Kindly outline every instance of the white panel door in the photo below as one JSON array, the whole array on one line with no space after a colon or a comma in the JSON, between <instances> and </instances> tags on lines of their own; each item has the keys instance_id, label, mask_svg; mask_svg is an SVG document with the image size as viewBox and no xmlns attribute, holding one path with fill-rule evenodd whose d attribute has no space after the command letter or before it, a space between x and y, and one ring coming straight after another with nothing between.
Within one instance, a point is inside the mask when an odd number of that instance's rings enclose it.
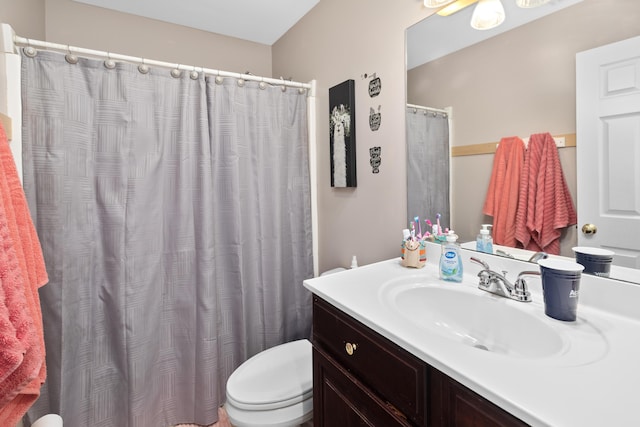
<instances>
[{"instance_id":1,"label":"white panel door","mask_svg":"<svg viewBox=\"0 0 640 427\"><path fill-rule=\"evenodd\" d=\"M579 53L576 57L577 153L577 182L578 242L580 246L601 247L615 251L614 264L640 269L640 36L626 40ZM580 230L586 223L597 226L597 232L589 234Z\"/></svg>"}]
</instances>

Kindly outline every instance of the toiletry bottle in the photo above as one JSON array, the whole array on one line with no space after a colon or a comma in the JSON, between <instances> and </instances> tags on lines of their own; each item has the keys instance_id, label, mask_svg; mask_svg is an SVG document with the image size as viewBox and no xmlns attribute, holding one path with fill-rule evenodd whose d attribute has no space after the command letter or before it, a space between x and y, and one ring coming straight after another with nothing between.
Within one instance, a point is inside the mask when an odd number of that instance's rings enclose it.
<instances>
[{"instance_id":1,"label":"toiletry bottle","mask_svg":"<svg viewBox=\"0 0 640 427\"><path fill-rule=\"evenodd\" d=\"M458 237L451 229L446 236L446 242L444 245L440 261L440 278L443 280L458 282L462 282L463 270L462 261L460 257L459 247L456 241Z\"/></svg>"},{"instance_id":2,"label":"toiletry bottle","mask_svg":"<svg viewBox=\"0 0 640 427\"><path fill-rule=\"evenodd\" d=\"M493 254L493 241L492 237L488 228L493 226L490 224L482 224L482 228L477 236L476 246L476 250L480 252L488 253Z\"/></svg>"}]
</instances>

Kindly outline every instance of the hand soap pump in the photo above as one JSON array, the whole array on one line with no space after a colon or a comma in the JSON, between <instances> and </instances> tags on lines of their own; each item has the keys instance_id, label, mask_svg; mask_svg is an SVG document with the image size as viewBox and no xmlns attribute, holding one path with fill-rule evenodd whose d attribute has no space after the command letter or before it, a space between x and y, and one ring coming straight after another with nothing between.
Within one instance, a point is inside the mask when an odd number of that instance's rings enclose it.
<instances>
[{"instance_id":1,"label":"hand soap pump","mask_svg":"<svg viewBox=\"0 0 640 427\"><path fill-rule=\"evenodd\" d=\"M482 224L482 227L477 237L476 246L477 251L486 253L493 254L493 241L492 237L490 233L489 227L493 226L490 224Z\"/></svg>"},{"instance_id":2,"label":"hand soap pump","mask_svg":"<svg viewBox=\"0 0 640 427\"><path fill-rule=\"evenodd\" d=\"M460 282L462 281L463 273L463 268L462 261L460 257L459 247L456 241L458 237L453 230L450 230L446 236L446 240L440 260L440 278L447 281Z\"/></svg>"}]
</instances>

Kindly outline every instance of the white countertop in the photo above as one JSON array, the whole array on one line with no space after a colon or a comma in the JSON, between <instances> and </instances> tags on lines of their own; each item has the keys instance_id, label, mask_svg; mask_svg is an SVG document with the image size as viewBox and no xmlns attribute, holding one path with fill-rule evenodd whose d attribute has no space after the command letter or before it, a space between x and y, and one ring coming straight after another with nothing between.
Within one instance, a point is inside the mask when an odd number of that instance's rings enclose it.
<instances>
[{"instance_id":1,"label":"white countertop","mask_svg":"<svg viewBox=\"0 0 640 427\"><path fill-rule=\"evenodd\" d=\"M545 316L540 279L535 277L528 280L533 297L533 303L523 303L493 296L477 288L479 267L467 261L471 255L483 259L496 271L509 270L512 279L521 271L531 269L531 264L462 251L465 273L463 283L438 281L442 287L464 287L464 292L474 292L503 300L501 304L510 304L536 316L570 340L572 347L558 354L543 358L512 357L480 350L449 339L427 327L420 327L390 308L388 290L392 282L427 279L434 282L438 276L439 245L428 245L428 264L420 270L401 267L399 258L369 265L327 276L306 280L303 285L317 295L439 370L531 425L560 427L615 426L640 426L640 285L583 275L581 282L577 322L562 322Z\"/></svg>"}]
</instances>

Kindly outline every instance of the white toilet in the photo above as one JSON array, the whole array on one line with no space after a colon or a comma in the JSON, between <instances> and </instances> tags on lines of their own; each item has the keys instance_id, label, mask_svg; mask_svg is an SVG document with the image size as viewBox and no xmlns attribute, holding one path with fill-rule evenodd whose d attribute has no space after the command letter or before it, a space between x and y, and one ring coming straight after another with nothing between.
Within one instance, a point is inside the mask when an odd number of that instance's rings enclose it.
<instances>
[{"instance_id":1,"label":"white toilet","mask_svg":"<svg viewBox=\"0 0 640 427\"><path fill-rule=\"evenodd\" d=\"M312 394L312 347L308 340L304 339L279 345L261 352L246 361L232 373L227 382L225 408L233 427L292 427L300 425L312 418L313 399Z\"/></svg>"},{"instance_id":2,"label":"white toilet","mask_svg":"<svg viewBox=\"0 0 640 427\"><path fill-rule=\"evenodd\" d=\"M250 358L237 368L228 379L226 387L226 402L224 406L233 427L295 427L311 421L313 412L313 399L312 346L309 340L303 339L279 345L263 351ZM325 272L322 275L343 271L342 267Z\"/></svg>"}]
</instances>

